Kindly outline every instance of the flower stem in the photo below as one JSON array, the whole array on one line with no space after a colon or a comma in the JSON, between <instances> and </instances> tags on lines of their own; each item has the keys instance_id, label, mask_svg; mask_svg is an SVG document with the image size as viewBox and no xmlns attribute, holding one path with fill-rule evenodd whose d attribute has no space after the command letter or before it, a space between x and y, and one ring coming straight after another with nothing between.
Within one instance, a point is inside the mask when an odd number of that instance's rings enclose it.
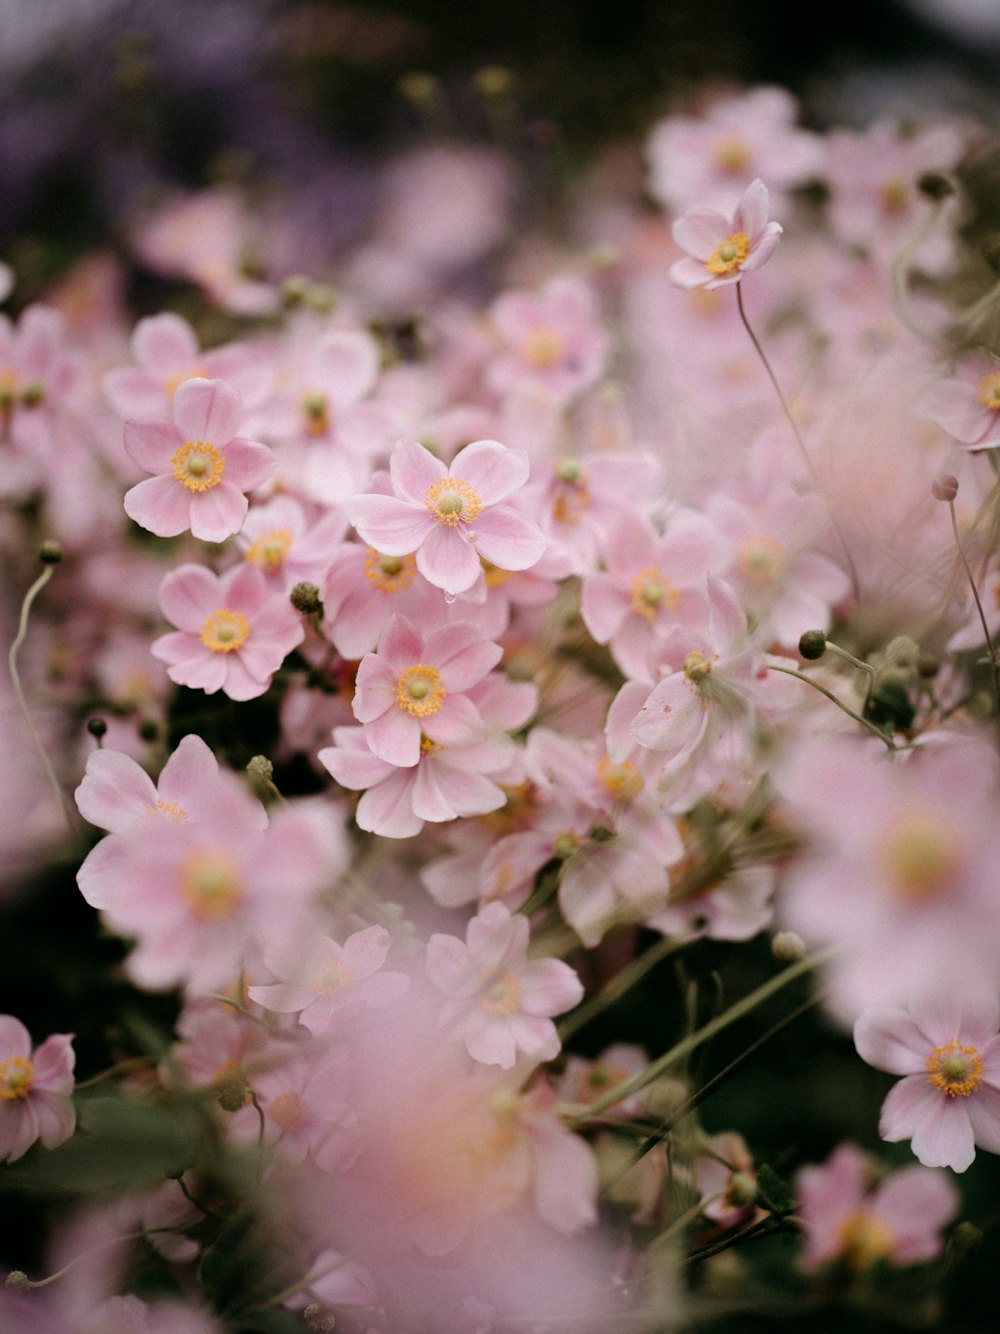
<instances>
[{"instance_id":1,"label":"flower stem","mask_svg":"<svg viewBox=\"0 0 1000 1334\"><path fill-rule=\"evenodd\" d=\"M1000 712L1000 665L988 626L974 577L963 548L959 532L953 498L948 502L952 528L960 559L969 582L984 635L990 662L995 712Z\"/></svg>"},{"instance_id":2,"label":"flower stem","mask_svg":"<svg viewBox=\"0 0 1000 1334\"><path fill-rule=\"evenodd\" d=\"M578 1007L559 1027L559 1038L564 1042L624 995L661 961L690 943L694 938L677 938L663 937L637 958L633 960L618 973L597 993Z\"/></svg>"},{"instance_id":3,"label":"flower stem","mask_svg":"<svg viewBox=\"0 0 1000 1334\"><path fill-rule=\"evenodd\" d=\"M774 671L789 675L808 684L831 701L849 717L866 728L880 739L891 751L898 748L893 740L884 732L869 720L854 711L830 691L808 676L794 669L768 663L765 668L770 671Z\"/></svg>"}]
</instances>

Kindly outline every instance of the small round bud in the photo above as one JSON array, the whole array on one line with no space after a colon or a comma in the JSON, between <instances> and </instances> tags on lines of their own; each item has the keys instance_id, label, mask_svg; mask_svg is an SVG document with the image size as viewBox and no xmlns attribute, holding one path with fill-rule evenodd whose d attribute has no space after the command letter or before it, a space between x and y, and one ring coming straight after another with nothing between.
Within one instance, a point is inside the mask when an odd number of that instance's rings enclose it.
<instances>
[{"instance_id":1,"label":"small round bud","mask_svg":"<svg viewBox=\"0 0 1000 1334\"><path fill-rule=\"evenodd\" d=\"M826 650L826 637L824 632L820 630L811 630L806 632L800 637L799 646L799 652L801 657L808 660L816 660L823 656Z\"/></svg>"},{"instance_id":2,"label":"small round bud","mask_svg":"<svg viewBox=\"0 0 1000 1334\"><path fill-rule=\"evenodd\" d=\"M43 542L39 550L39 560L42 564L49 565L57 565L62 559L62 549L60 544L51 538Z\"/></svg>"},{"instance_id":3,"label":"small round bud","mask_svg":"<svg viewBox=\"0 0 1000 1334\"><path fill-rule=\"evenodd\" d=\"M807 952L807 947L804 940L797 933L789 931L782 931L775 934L772 940L771 947L772 953L775 958L783 962L795 962L804 958Z\"/></svg>"},{"instance_id":4,"label":"small round bud","mask_svg":"<svg viewBox=\"0 0 1000 1334\"><path fill-rule=\"evenodd\" d=\"M91 736L100 741L107 733L107 723L102 717L94 717L87 721L87 730Z\"/></svg>"},{"instance_id":5,"label":"small round bud","mask_svg":"<svg viewBox=\"0 0 1000 1334\"><path fill-rule=\"evenodd\" d=\"M273 764L266 756L260 754L253 756L246 766L248 774L253 779L269 783L273 780Z\"/></svg>"},{"instance_id":6,"label":"small round bud","mask_svg":"<svg viewBox=\"0 0 1000 1334\"><path fill-rule=\"evenodd\" d=\"M508 95L512 90L514 79L510 70L505 67L497 65L482 67L474 76L474 86L481 95L488 98L498 98Z\"/></svg>"},{"instance_id":7,"label":"small round bud","mask_svg":"<svg viewBox=\"0 0 1000 1334\"><path fill-rule=\"evenodd\" d=\"M159 740L160 730L159 724L153 719L144 719L139 722L137 730L140 738L144 743L151 744Z\"/></svg>"},{"instance_id":8,"label":"small round bud","mask_svg":"<svg viewBox=\"0 0 1000 1334\"><path fill-rule=\"evenodd\" d=\"M573 484L580 480L581 472L581 467L578 461L569 457L559 462L556 467L556 476L559 481L568 484Z\"/></svg>"},{"instance_id":9,"label":"small round bud","mask_svg":"<svg viewBox=\"0 0 1000 1334\"><path fill-rule=\"evenodd\" d=\"M887 646L884 654L887 665L904 669L912 669L916 667L920 656L919 647L913 639L908 636L902 635L894 638Z\"/></svg>"},{"instance_id":10,"label":"small round bud","mask_svg":"<svg viewBox=\"0 0 1000 1334\"><path fill-rule=\"evenodd\" d=\"M439 82L434 76L425 72L414 71L402 77L399 82L398 86L400 94L408 101L415 105L427 105L435 100L439 92Z\"/></svg>"},{"instance_id":11,"label":"small round bud","mask_svg":"<svg viewBox=\"0 0 1000 1334\"><path fill-rule=\"evenodd\" d=\"M217 1103L225 1111L235 1113L247 1104L251 1096L251 1090L245 1079L238 1075L233 1075L217 1087Z\"/></svg>"},{"instance_id":12,"label":"small round bud","mask_svg":"<svg viewBox=\"0 0 1000 1334\"><path fill-rule=\"evenodd\" d=\"M736 1172L731 1176L727 1197L730 1203L737 1208L745 1207L755 1202L757 1198L758 1192L756 1179L748 1172Z\"/></svg>"},{"instance_id":13,"label":"small round bud","mask_svg":"<svg viewBox=\"0 0 1000 1334\"><path fill-rule=\"evenodd\" d=\"M320 591L317 585L307 582L300 582L293 587L290 594L291 603L298 611L308 614L322 612L323 606Z\"/></svg>"},{"instance_id":14,"label":"small round bud","mask_svg":"<svg viewBox=\"0 0 1000 1334\"><path fill-rule=\"evenodd\" d=\"M24 1271L15 1269L10 1271L5 1280L5 1287L18 1291L26 1292L30 1291L32 1286L31 1282Z\"/></svg>"},{"instance_id":15,"label":"small round bud","mask_svg":"<svg viewBox=\"0 0 1000 1334\"><path fill-rule=\"evenodd\" d=\"M285 279L281 287L281 296L282 304L288 309L292 309L300 305L306 300L311 288L310 280L303 275L297 274Z\"/></svg>"},{"instance_id":16,"label":"small round bud","mask_svg":"<svg viewBox=\"0 0 1000 1334\"><path fill-rule=\"evenodd\" d=\"M558 835L553 841L552 850L554 857L564 861L576 851L579 845L575 836L569 832Z\"/></svg>"},{"instance_id":17,"label":"small round bud","mask_svg":"<svg viewBox=\"0 0 1000 1334\"><path fill-rule=\"evenodd\" d=\"M949 178L941 173L932 171L928 171L920 175L917 180L917 187L925 196L933 200L938 201L945 199L955 193L955 186Z\"/></svg>"},{"instance_id":18,"label":"small round bud","mask_svg":"<svg viewBox=\"0 0 1000 1334\"><path fill-rule=\"evenodd\" d=\"M963 1220L956 1227L951 1237L951 1242L956 1251L965 1254L973 1251L981 1245L983 1234L981 1229L971 1221Z\"/></svg>"},{"instance_id":19,"label":"small round bud","mask_svg":"<svg viewBox=\"0 0 1000 1334\"><path fill-rule=\"evenodd\" d=\"M952 502L957 497L959 486L957 478L950 474L940 474L933 481L931 487L932 495L938 500L945 502Z\"/></svg>"},{"instance_id":20,"label":"small round bud","mask_svg":"<svg viewBox=\"0 0 1000 1334\"><path fill-rule=\"evenodd\" d=\"M45 398L45 387L40 381L30 381L21 391L20 399L23 406L30 409L40 406Z\"/></svg>"}]
</instances>

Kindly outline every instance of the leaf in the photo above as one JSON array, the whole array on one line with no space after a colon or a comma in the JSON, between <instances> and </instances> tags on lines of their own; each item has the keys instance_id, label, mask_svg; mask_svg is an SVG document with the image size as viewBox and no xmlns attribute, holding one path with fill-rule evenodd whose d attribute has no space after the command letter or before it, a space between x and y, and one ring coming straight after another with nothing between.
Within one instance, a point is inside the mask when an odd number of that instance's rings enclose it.
<instances>
[{"instance_id":1,"label":"leaf","mask_svg":"<svg viewBox=\"0 0 1000 1334\"><path fill-rule=\"evenodd\" d=\"M790 1184L776 1173L767 1163L760 1165L757 1175L758 1201L763 1208L776 1215L781 1216L792 1212L794 1208L794 1192Z\"/></svg>"}]
</instances>

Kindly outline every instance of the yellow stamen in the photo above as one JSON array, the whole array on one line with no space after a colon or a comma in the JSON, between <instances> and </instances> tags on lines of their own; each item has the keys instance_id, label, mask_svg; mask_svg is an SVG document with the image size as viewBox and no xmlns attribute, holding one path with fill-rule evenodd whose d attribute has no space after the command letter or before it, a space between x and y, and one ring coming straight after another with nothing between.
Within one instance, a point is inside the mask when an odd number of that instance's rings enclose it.
<instances>
[{"instance_id":1,"label":"yellow stamen","mask_svg":"<svg viewBox=\"0 0 1000 1334\"><path fill-rule=\"evenodd\" d=\"M180 895L194 916L203 922L220 922L230 919L235 913L242 899L243 889L237 864L227 853L196 849L187 855L180 867Z\"/></svg>"},{"instance_id":2,"label":"yellow stamen","mask_svg":"<svg viewBox=\"0 0 1000 1334\"><path fill-rule=\"evenodd\" d=\"M0 1101L24 1100L31 1090L34 1072L30 1060L21 1056L14 1056L0 1063Z\"/></svg>"},{"instance_id":3,"label":"yellow stamen","mask_svg":"<svg viewBox=\"0 0 1000 1334\"><path fill-rule=\"evenodd\" d=\"M662 608L673 612L678 605L679 593L676 587L667 579L663 577L658 567L646 567L634 576L631 586L630 603L632 610L649 621L653 621Z\"/></svg>"},{"instance_id":4,"label":"yellow stamen","mask_svg":"<svg viewBox=\"0 0 1000 1334\"><path fill-rule=\"evenodd\" d=\"M956 1038L934 1049L925 1061L928 1082L940 1090L949 1098L968 1097L980 1087L984 1079L983 1060L976 1047L962 1045Z\"/></svg>"},{"instance_id":5,"label":"yellow stamen","mask_svg":"<svg viewBox=\"0 0 1000 1334\"><path fill-rule=\"evenodd\" d=\"M750 149L746 141L736 135L726 137L716 144L713 155L716 163L720 169L728 174L738 174L744 172L749 165L751 157Z\"/></svg>"},{"instance_id":6,"label":"yellow stamen","mask_svg":"<svg viewBox=\"0 0 1000 1334\"><path fill-rule=\"evenodd\" d=\"M739 269L748 257L750 245L749 238L744 232L737 232L732 234L718 246L705 264L706 269L715 276L726 276Z\"/></svg>"},{"instance_id":7,"label":"yellow stamen","mask_svg":"<svg viewBox=\"0 0 1000 1334\"><path fill-rule=\"evenodd\" d=\"M438 713L447 695L437 670L423 664L416 664L401 672L397 681L397 704L411 716L423 718Z\"/></svg>"},{"instance_id":8,"label":"yellow stamen","mask_svg":"<svg viewBox=\"0 0 1000 1334\"><path fill-rule=\"evenodd\" d=\"M158 798L155 804L149 803L146 808L147 812L152 815L161 815L178 824L186 824L188 820L187 811L176 802L166 802Z\"/></svg>"},{"instance_id":9,"label":"yellow stamen","mask_svg":"<svg viewBox=\"0 0 1000 1334\"><path fill-rule=\"evenodd\" d=\"M330 426L329 407L327 396L319 392L306 393L302 400L302 409L305 422L306 434L311 438L319 438L327 434Z\"/></svg>"},{"instance_id":10,"label":"yellow stamen","mask_svg":"<svg viewBox=\"0 0 1000 1334\"><path fill-rule=\"evenodd\" d=\"M836 1237L839 1251L850 1268L857 1270L868 1269L878 1261L884 1259L892 1253L896 1239L886 1223L872 1212L861 1209L851 1213L841 1221L837 1229Z\"/></svg>"},{"instance_id":11,"label":"yellow stamen","mask_svg":"<svg viewBox=\"0 0 1000 1334\"><path fill-rule=\"evenodd\" d=\"M490 589L501 586L510 580L512 576L512 571L501 569L490 562L480 557L486 588Z\"/></svg>"},{"instance_id":12,"label":"yellow stamen","mask_svg":"<svg viewBox=\"0 0 1000 1334\"><path fill-rule=\"evenodd\" d=\"M587 483L589 479L586 471L575 459L564 459L555 467L556 485L553 492L552 507L552 515L555 522L570 525L576 525L580 523L591 502L591 497Z\"/></svg>"},{"instance_id":13,"label":"yellow stamen","mask_svg":"<svg viewBox=\"0 0 1000 1334\"><path fill-rule=\"evenodd\" d=\"M777 580L784 571L786 564L786 554L784 548L775 540L767 536L751 534L743 538L738 547L737 559L740 570L748 582L760 586L770 585Z\"/></svg>"},{"instance_id":14,"label":"yellow stamen","mask_svg":"<svg viewBox=\"0 0 1000 1334\"><path fill-rule=\"evenodd\" d=\"M268 573L274 573L282 566L294 541L294 535L287 529L275 529L261 536L248 549L245 556L247 562L258 566Z\"/></svg>"},{"instance_id":15,"label":"yellow stamen","mask_svg":"<svg viewBox=\"0 0 1000 1334\"><path fill-rule=\"evenodd\" d=\"M240 612L227 609L218 609L204 621L200 634L201 643L213 652L230 653L239 649L249 636L249 625L244 615Z\"/></svg>"},{"instance_id":16,"label":"yellow stamen","mask_svg":"<svg viewBox=\"0 0 1000 1334\"><path fill-rule=\"evenodd\" d=\"M683 673L687 679L696 685L703 683L710 675L712 671L712 661L700 652L692 651L687 654L683 663Z\"/></svg>"},{"instance_id":17,"label":"yellow stamen","mask_svg":"<svg viewBox=\"0 0 1000 1334\"><path fill-rule=\"evenodd\" d=\"M355 970L338 959L332 957L323 966L310 983L310 988L315 994L326 997L332 997L350 986L357 979Z\"/></svg>"},{"instance_id":18,"label":"yellow stamen","mask_svg":"<svg viewBox=\"0 0 1000 1334\"><path fill-rule=\"evenodd\" d=\"M538 326L522 341L520 352L522 359L536 369L546 369L557 363L564 354L565 342L560 334L549 326Z\"/></svg>"},{"instance_id":19,"label":"yellow stamen","mask_svg":"<svg viewBox=\"0 0 1000 1334\"><path fill-rule=\"evenodd\" d=\"M518 979L510 973L504 973L493 981L481 998L480 1005L487 1013L499 1016L514 1014L519 1009L521 992Z\"/></svg>"},{"instance_id":20,"label":"yellow stamen","mask_svg":"<svg viewBox=\"0 0 1000 1334\"><path fill-rule=\"evenodd\" d=\"M187 441L176 450L170 459L174 478L191 492L201 493L213 488L221 481L225 467L225 459L222 453L209 443L200 441Z\"/></svg>"},{"instance_id":21,"label":"yellow stamen","mask_svg":"<svg viewBox=\"0 0 1000 1334\"><path fill-rule=\"evenodd\" d=\"M385 555L370 547L365 560L364 569L365 575L370 585L381 593L394 593L408 588L413 582L417 573L414 555L398 556Z\"/></svg>"},{"instance_id":22,"label":"yellow stamen","mask_svg":"<svg viewBox=\"0 0 1000 1334\"><path fill-rule=\"evenodd\" d=\"M947 889L959 868L961 858L958 835L952 825L931 809L914 809L903 813L892 822L881 836L877 850L877 860L892 894L904 903L921 904L935 897Z\"/></svg>"},{"instance_id":23,"label":"yellow stamen","mask_svg":"<svg viewBox=\"0 0 1000 1334\"><path fill-rule=\"evenodd\" d=\"M890 215L896 215L905 211L910 200L910 186L906 177L896 175L884 184L882 192L882 203L883 211Z\"/></svg>"},{"instance_id":24,"label":"yellow stamen","mask_svg":"<svg viewBox=\"0 0 1000 1334\"><path fill-rule=\"evenodd\" d=\"M483 506L478 492L468 483L459 479L447 477L436 480L425 492L425 503L436 521L451 527L457 526L461 522L468 522L474 520L482 510Z\"/></svg>"},{"instance_id":25,"label":"yellow stamen","mask_svg":"<svg viewBox=\"0 0 1000 1334\"><path fill-rule=\"evenodd\" d=\"M995 411L1000 409L1000 371L988 375L981 380L977 388L977 393L980 400L987 408Z\"/></svg>"},{"instance_id":26,"label":"yellow stamen","mask_svg":"<svg viewBox=\"0 0 1000 1334\"><path fill-rule=\"evenodd\" d=\"M613 799L626 802L631 801L641 793L644 787L644 779L633 762L626 760L613 765L607 756L602 756L597 763L597 777L601 786Z\"/></svg>"}]
</instances>

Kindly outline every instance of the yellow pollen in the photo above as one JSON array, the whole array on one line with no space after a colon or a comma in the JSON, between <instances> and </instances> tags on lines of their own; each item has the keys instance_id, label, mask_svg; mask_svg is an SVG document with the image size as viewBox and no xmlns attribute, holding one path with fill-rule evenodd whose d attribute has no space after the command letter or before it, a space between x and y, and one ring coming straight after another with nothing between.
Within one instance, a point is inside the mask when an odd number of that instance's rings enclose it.
<instances>
[{"instance_id":1,"label":"yellow pollen","mask_svg":"<svg viewBox=\"0 0 1000 1334\"><path fill-rule=\"evenodd\" d=\"M902 176L894 176L884 184L882 192L882 206L885 213L895 215L905 211L910 197L910 188L908 180Z\"/></svg>"},{"instance_id":2,"label":"yellow pollen","mask_svg":"<svg viewBox=\"0 0 1000 1334\"><path fill-rule=\"evenodd\" d=\"M420 751L421 755L429 754L439 749L438 745L425 735L421 733L420 744Z\"/></svg>"},{"instance_id":3,"label":"yellow pollen","mask_svg":"<svg viewBox=\"0 0 1000 1334\"><path fill-rule=\"evenodd\" d=\"M463 522L470 522L478 516L483 507L479 494L471 485L460 479L447 477L436 480L425 492L425 503L437 522L453 527Z\"/></svg>"},{"instance_id":4,"label":"yellow pollen","mask_svg":"<svg viewBox=\"0 0 1000 1334\"><path fill-rule=\"evenodd\" d=\"M187 441L176 450L170 459L174 478L190 491L200 493L214 488L222 479L225 467L225 459L222 453L209 443L200 441Z\"/></svg>"},{"instance_id":5,"label":"yellow pollen","mask_svg":"<svg viewBox=\"0 0 1000 1334\"><path fill-rule=\"evenodd\" d=\"M556 836L552 844L552 850L553 856L561 860L566 860L579 848L579 840L572 831L567 831Z\"/></svg>"},{"instance_id":6,"label":"yellow pollen","mask_svg":"<svg viewBox=\"0 0 1000 1334\"><path fill-rule=\"evenodd\" d=\"M1000 371L986 376L980 382L977 388L977 393L980 401L988 408L995 411L1000 409Z\"/></svg>"},{"instance_id":7,"label":"yellow pollen","mask_svg":"<svg viewBox=\"0 0 1000 1334\"><path fill-rule=\"evenodd\" d=\"M155 804L149 803L146 808L147 812L151 815L159 815L165 817L175 824L186 824L188 820L187 811L176 802L166 802L158 798Z\"/></svg>"},{"instance_id":8,"label":"yellow pollen","mask_svg":"<svg viewBox=\"0 0 1000 1334\"><path fill-rule=\"evenodd\" d=\"M777 541L767 536L751 534L742 539L738 548L737 559L740 570L748 582L760 586L768 585L776 581L784 571L786 560L785 550Z\"/></svg>"},{"instance_id":9,"label":"yellow pollen","mask_svg":"<svg viewBox=\"0 0 1000 1334\"><path fill-rule=\"evenodd\" d=\"M975 1046L964 1046L956 1038L934 1049L925 1061L928 1082L950 1098L971 1096L984 1081L983 1060Z\"/></svg>"},{"instance_id":10,"label":"yellow pollen","mask_svg":"<svg viewBox=\"0 0 1000 1334\"><path fill-rule=\"evenodd\" d=\"M5 1101L23 1100L27 1097L31 1089L34 1073L30 1060L21 1056L14 1056L0 1064L0 1100Z\"/></svg>"},{"instance_id":11,"label":"yellow pollen","mask_svg":"<svg viewBox=\"0 0 1000 1334\"><path fill-rule=\"evenodd\" d=\"M319 996L330 997L338 994L352 984L356 979L356 973L354 969L335 958L330 958L323 966L310 983L310 989Z\"/></svg>"},{"instance_id":12,"label":"yellow pollen","mask_svg":"<svg viewBox=\"0 0 1000 1334\"><path fill-rule=\"evenodd\" d=\"M204 922L221 922L233 917L240 903L243 893L238 867L228 853L196 849L187 855L181 866L180 875L181 896L194 916Z\"/></svg>"},{"instance_id":13,"label":"yellow pollen","mask_svg":"<svg viewBox=\"0 0 1000 1334\"><path fill-rule=\"evenodd\" d=\"M564 354L565 346L564 340L558 332L547 326L537 326L527 337L521 345L520 353L523 360L533 367L539 369L546 369L557 363Z\"/></svg>"},{"instance_id":14,"label":"yellow pollen","mask_svg":"<svg viewBox=\"0 0 1000 1334\"><path fill-rule=\"evenodd\" d=\"M877 859L892 894L904 903L921 904L945 891L958 870L961 858L957 831L935 812L928 809L915 809L903 813L891 823L880 839L877 851Z\"/></svg>"},{"instance_id":15,"label":"yellow pollen","mask_svg":"<svg viewBox=\"0 0 1000 1334\"><path fill-rule=\"evenodd\" d=\"M613 765L607 756L602 756L597 763L597 778L603 789L615 800L630 802L641 793L644 787L644 781L636 766L628 760Z\"/></svg>"},{"instance_id":16,"label":"yellow pollen","mask_svg":"<svg viewBox=\"0 0 1000 1334\"><path fill-rule=\"evenodd\" d=\"M268 573L274 573L282 566L294 541L294 536L289 530L275 529L261 536L248 549L245 556L247 562L256 565Z\"/></svg>"},{"instance_id":17,"label":"yellow pollen","mask_svg":"<svg viewBox=\"0 0 1000 1334\"><path fill-rule=\"evenodd\" d=\"M300 1097L293 1092L285 1092L280 1094L271 1101L268 1110L270 1118L282 1131L288 1131L294 1129L302 1119L302 1107Z\"/></svg>"},{"instance_id":18,"label":"yellow pollen","mask_svg":"<svg viewBox=\"0 0 1000 1334\"><path fill-rule=\"evenodd\" d=\"M512 571L501 569L490 562L480 557L486 588L490 589L501 586L510 580L512 576Z\"/></svg>"},{"instance_id":19,"label":"yellow pollen","mask_svg":"<svg viewBox=\"0 0 1000 1334\"><path fill-rule=\"evenodd\" d=\"M19 377L15 372L8 370L0 371L0 409L8 409L12 408L18 392L20 383Z\"/></svg>"},{"instance_id":20,"label":"yellow pollen","mask_svg":"<svg viewBox=\"0 0 1000 1334\"><path fill-rule=\"evenodd\" d=\"M200 367L175 373L175 374L167 379L164 385L166 394L171 403L179 387L188 380L196 378L206 378L206 372Z\"/></svg>"},{"instance_id":21,"label":"yellow pollen","mask_svg":"<svg viewBox=\"0 0 1000 1334\"><path fill-rule=\"evenodd\" d=\"M864 1270L890 1255L895 1245L895 1237L886 1223L872 1212L862 1209L848 1214L838 1226L836 1235L838 1250L850 1268L857 1270Z\"/></svg>"},{"instance_id":22,"label":"yellow pollen","mask_svg":"<svg viewBox=\"0 0 1000 1334\"><path fill-rule=\"evenodd\" d=\"M319 438L327 434L330 424L328 399L326 395L319 392L306 393L302 400L302 410L305 421L306 434L312 438Z\"/></svg>"},{"instance_id":23,"label":"yellow pollen","mask_svg":"<svg viewBox=\"0 0 1000 1334\"><path fill-rule=\"evenodd\" d=\"M249 625L244 615L240 612L227 609L218 609L204 621L199 637L203 645L214 652L230 653L239 649L249 636Z\"/></svg>"},{"instance_id":24,"label":"yellow pollen","mask_svg":"<svg viewBox=\"0 0 1000 1334\"><path fill-rule=\"evenodd\" d=\"M481 1007L490 1014L500 1016L510 1015L518 1011L521 993L519 980L510 973L505 973L494 980L482 996L480 1002Z\"/></svg>"},{"instance_id":25,"label":"yellow pollen","mask_svg":"<svg viewBox=\"0 0 1000 1334\"><path fill-rule=\"evenodd\" d=\"M658 567L646 567L636 574L631 583L630 604L633 611L652 622L662 608L672 612L676 609L679 598L679 591L669 580L663 577Z\"/></svg>"},{"instance_id":26,"label":"yellow pollen","mask_svg":"<svg viewBox=\"0 0 1000 1334\"><path fill-rule=\"evenodd\" d=\"M738 174L743 172L748 168L751 157L750 149L746 141L736 135L726 137L716 144L713 155L716 163L720 169L728 174Z\"/></svg>"},{"instance_id":27,"label":"yellow pollen","mask_svg":"<svg viewBox=\"0 0 1000 1334\"><path fill-rule=\"evenodd\" d=\"M750 244L748 236L742 232L735 232L722 242L705 263L705 268L714 276L726 276L739 269L748 257Z\"/></svg>"},{"instance_id":28,"label":"yellow pollen","mask_svg":"<svg viewBox=\"0 0 1000 1334\"><path fill-rule=\"evenodd\" d=\"M700 652L692 651L687 654L683 663L683 673L687 679L697 685L705 681L712 672L712 661Z\"/></svg>"},{"instance_id":29,"label":"yellow pollen","mask_svg":"<svg viewBox=\"0 0 1000 1334\"><path fill-rule=\"evenodd\" d=\"M397 702L400 708L415 717L423 718L437 713L445 700L446 694L440 675L435 668L421 664L416 664L401 672L397 681Z\"/></svg>"},{"instance_id":30,"label":"yellow pollen","mask_svg":"<svg viewBox=\"0 0 1000 1334\"><path fill-rule=\"evenodd\" d=\"M556 485L553 492L552 507L552 515L555 522L570 525L578 525L591 504L591 497L587 483L588 475L581 465L574 460L563 460L556 468Z\"/></svg>"},{"instance_id":31,"label":"yellow pollen","mask_svg":"<svg viewBox=\"0 0 1000 1334\"><path fill-rule=\"evenodd\" d=\"M366 556L364 566L365 575L370 585L381 593L389 594L404 590L412 585L417 573L414 555L407 555L402 557L385 555L370 547Z\"/></svg>"}]
</instances>

